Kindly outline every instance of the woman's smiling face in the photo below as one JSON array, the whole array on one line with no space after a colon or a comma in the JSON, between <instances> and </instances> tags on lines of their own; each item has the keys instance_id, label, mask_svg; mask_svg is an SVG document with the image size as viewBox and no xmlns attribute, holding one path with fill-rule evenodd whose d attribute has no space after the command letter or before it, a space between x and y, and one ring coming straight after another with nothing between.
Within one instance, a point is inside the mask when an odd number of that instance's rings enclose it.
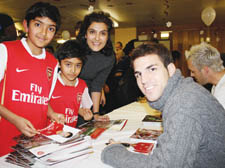
<instances>
[{"instance_id":1,"label":"woman's smiling face","mask_svg":"<svg viewBox=\"0 0 225 168\"><path fill-rule=\"evenodd\" d=\"M87 30L87 32L85 36L87 41L87 43L89 47L92 51L99 51L104 48L107 42L108 38L108 29L106 24L102 22L92 22L92 23Z\"/></svg>"}]
</instances>

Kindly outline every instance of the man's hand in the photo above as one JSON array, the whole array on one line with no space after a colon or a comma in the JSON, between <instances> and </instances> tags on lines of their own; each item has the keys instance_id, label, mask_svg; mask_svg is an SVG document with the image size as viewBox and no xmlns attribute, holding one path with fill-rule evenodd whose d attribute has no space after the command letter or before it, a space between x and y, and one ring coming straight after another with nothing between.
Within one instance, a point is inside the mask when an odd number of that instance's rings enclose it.
<instances>
[{"instance_id":1,"label":"man's hand","mask_svg":"<svg viewBox=\"0 0 225 168\"><path fill-rule=\"evenodd\" d=\"M93 114L91 110L86 108L80 108L78 113L85 119L83 120L91 120L93 116Z\"/></svg>"}]
</instances>

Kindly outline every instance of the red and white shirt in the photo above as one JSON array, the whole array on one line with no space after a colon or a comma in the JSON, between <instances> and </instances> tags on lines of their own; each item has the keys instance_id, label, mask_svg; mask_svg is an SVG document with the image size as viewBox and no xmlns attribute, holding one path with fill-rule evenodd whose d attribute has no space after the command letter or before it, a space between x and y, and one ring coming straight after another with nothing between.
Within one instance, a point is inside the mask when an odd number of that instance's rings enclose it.
<instances>
[{"instance_id":1,"label":"red and white shirt","mask_svg":"<svg viewBox=\"0 0 225 168\"><path fill-rule=\"evenodd\" d=\"M0 44L0 60L3 60L0 66L0 95L2 95L3 85L5 80L5 84L4 107L5 107L12 112L20 116L25 118L31 122L36 129L40 129L46 127L49 96L51 86L54 74L57 74L57 61L52 54L48 53L43 49L42 55L36 56L32 55L30 50L26 42L26 38L21 40L13 41ZM11 139L15 136L19 135L20 133L15 126L3 118L1 118L0 125L0 135L4 135L4 138L0 142L0 156L4 155L11 151L10 147L16 143Z\"/></svg>"},{"instance_id":2,"label":"red and white shirt","mask_svg":"<svg viewBox=\"0 0 225 168\"><path fill-rule=\"evenodd\" d=\"M88 88L84 80L77 78L76 81L75 86L66 86L61 78L60 74L58 74L58 79L56 82L55 88L51 97L50 104L54 112L60 113L65 115L66 121L66 125L73 127L76 127L78 116L78 111L80 107L87 108L91 108L92 104L92 101L90 97L88 92Z\"/></svg>"}]
</instances>

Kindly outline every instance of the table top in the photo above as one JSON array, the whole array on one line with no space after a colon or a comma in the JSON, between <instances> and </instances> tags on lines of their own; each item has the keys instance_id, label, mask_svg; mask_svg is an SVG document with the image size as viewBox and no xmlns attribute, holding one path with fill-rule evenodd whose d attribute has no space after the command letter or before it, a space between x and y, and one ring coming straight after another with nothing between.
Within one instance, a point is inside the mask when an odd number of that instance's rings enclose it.
<instances>
[{"instance_id":1,"label":"table top","mask_svg":"<svg viewBox=\"0 0 225 168\"><path fill-rule=\"evenodd\" d=\"M122 119L128 119L126 126L120 131L109 129L107 130L99 136L96 140L92 140L92 144L94 152L93 153L86 156L70 160L50 166L48 167L55 168L62 168L60 167L69 168L74 168L74 166L77 168L109 168L112 167L105 164L101 162L101 154L102 150L107 146L104 144L108 142L110 138L112 138L117 141L126 142L130 142L130 141L129 137L135 132L137 128L143 128L142 122L141 122L144 117L147 114L156 115L160 114L157 111L149 107L149 106L146 102L144 103L134 102L132 103L117 109L108 114L107 114L110 118L111 120ZM20 166L18 166L7 163L4 160L6 156L4 156L0 158L0 168L6 167L9 168L16 168ZM38 163L33 166L35 168L43 168L43 165L39 165ZM150 127L153 129L159 129L161 128L154 127Z\"/></svg>"}]
</instances>

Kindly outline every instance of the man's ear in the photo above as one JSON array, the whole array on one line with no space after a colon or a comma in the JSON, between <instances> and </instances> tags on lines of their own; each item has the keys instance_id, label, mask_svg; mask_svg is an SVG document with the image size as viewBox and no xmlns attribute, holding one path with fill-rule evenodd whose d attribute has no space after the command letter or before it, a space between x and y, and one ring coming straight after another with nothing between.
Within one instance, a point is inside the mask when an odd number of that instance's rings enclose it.
<instances>
[{"instance_id":1,"label":"man's ear","mask_svg":"<svg viewBox=\"0 0 225 168\"><path fill-rule=\"evenodd\" d=\"M23 26L26 33L28 33L28 27L27 22L24 18L23 22Z\"/></svg>"},{"instance_id":2,"label":"man's ear","mask_svg":"<svg viewBox=\"0 0 225 168\"><path fill-rule=\"evenodd\" d=\"M174 72L175 74L176 69L175 65L173 64L175 63L171 63L167 66L168 72L170 77L173 76Z\"/></svg>"},{"instance_id":3,"label":"man's ear","mask_svg":"<svg viewBox=\"0 0 225 168\"><path fill-rule=\"evenodd\" d=\"M209 73L210 69L208 66L203 66L201 70L199 70L203 73L201 74L205 74L205 75Z\"/></svg>"}]
</instances>

